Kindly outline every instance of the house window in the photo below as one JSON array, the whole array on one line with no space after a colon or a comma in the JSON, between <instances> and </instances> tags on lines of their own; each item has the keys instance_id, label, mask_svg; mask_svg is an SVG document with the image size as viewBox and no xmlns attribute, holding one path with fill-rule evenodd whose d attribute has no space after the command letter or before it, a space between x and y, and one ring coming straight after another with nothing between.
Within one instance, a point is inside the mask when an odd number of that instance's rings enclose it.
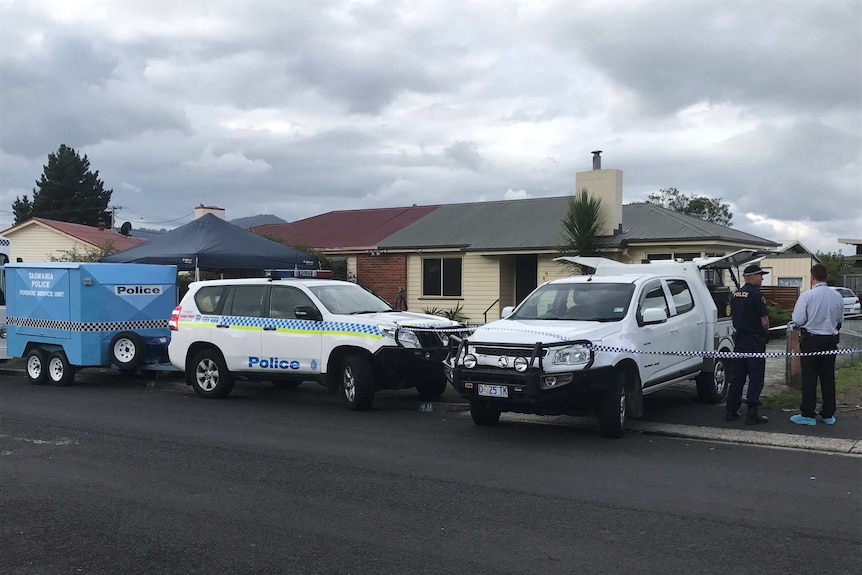
<instances>
[{"instance_id":1,"label":"house window","mask_svg":"<svg viewBox=\"0 0 862 575\"><path fill-rule=\"evenodd\" d=\"M673 255L675 259L684 261L685 262L692 261L697 258L700 258L701 256L700 252L677 252Z\"/></svg>"},{"instance_id":2,"label":"house window","mask_svg":"<svg viewBox=\"0 0 862 575\"><path fill-rule=\"evenodd\" d=\"M672 253L659 253L655 254L647 254L647 261L666 260L670 260L674 257Z\"/></svg>"},{"instance_id":3,"label":"house window","mask_svg":"<svg viewBox=\"0 0 862 575\"><path fill-rule=\"evenodd\" d=\"M796 287L801 289L803 284L803 277L778 277L777 284L778 286L791 287Z\"/></svg>"},{"instance_id":4,"label":"house window","mask_svg":"<svg viewBox=\"0 0 862 575\"><path fill-rule=\"evenodd\" d=\"M422 279L423 285L423 296L461 297L462 272L462 258L423 258L423 275Z\"/></svg>"}]
</instances>

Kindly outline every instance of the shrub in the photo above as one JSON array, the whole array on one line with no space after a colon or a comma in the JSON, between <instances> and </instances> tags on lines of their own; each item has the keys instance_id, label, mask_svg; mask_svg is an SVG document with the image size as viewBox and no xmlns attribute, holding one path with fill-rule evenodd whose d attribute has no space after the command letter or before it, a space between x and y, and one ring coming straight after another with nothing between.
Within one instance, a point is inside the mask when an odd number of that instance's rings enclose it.
<instances>
[{"instance_id":1,"label":"shrub","mask_svg":"<svg viewBox=\"0 0 862 575\"><path fill-rule=\"evenodd\" d=\"M423 308L422 312L426 314L445 317L451 320L463 323L467 320L467 317L463 310L463 305L459 302L455 308L450 309L438 308L440 307Z\"/></svg>"}]
</instances>

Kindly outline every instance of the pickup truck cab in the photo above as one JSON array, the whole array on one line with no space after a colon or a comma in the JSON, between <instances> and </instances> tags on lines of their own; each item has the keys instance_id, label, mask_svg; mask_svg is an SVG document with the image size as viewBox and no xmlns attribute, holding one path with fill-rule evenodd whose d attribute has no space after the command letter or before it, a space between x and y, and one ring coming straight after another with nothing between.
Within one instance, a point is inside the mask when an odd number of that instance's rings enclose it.
<instances>
[{"instance_id":1,"label":"pickup truck cab","mask_svg":"<svg viewBox=\"0 0 862 575\"><path fill-rule=\"evenodd\" d=\"M270 274L269 278L231 279L193 282L170 319L171 338L168 350L170 361L185 373L187 382L200 397L223 398L230 394L238 377L272 382L282 387L293 387L305 381L315 381L340 392L347 407L356 411L369 409L377 390L415 388L422 399L432 399L444 392L447 383L441 362L447 354L450 334L466 335L467 327L439 316L396 311L388 303L356 284L324 278L318 270L280 270Z\"/></svg>"},{"instance_id":2,"label":"pickup truck cab","mask_svg":"<svg viewBox=\"0 0 862 575\"><path fill-rule=\"evenodd\" d=\"M690 264L668 261L643 264L626 264L603 258L561 258L594 270L589 274L554 280L540 286L515 308L503 308L503 319L479 327L468 338L454 341L451 351L444 363L446 375L460 395L470 402L472 420L478 425L496 425L502 411L546 415L577 414L586 410L597 414L601 434L611 437L623 436L627 417L642 416L644 395L681 382L695 380L699 397L710 403L720 403L726 397L728 382L727 359L702 353L733 351L733 330L728 307L730 288L723 286L723 271L756 260L756 252L743 250L725 258L702 259Z\"/></svg>"}]
</instances>

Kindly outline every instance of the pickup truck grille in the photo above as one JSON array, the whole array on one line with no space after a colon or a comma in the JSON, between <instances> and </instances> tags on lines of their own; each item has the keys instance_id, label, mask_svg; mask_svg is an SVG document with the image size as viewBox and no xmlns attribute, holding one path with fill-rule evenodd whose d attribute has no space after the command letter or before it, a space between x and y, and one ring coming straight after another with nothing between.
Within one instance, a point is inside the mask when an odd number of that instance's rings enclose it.
<instances>
[{"instance_id":1,"label":"pickup truck grille","mask_svg":"<svg viewBox=\"0 0 862 575\"><path fill-rule=\"evenodd\" d=\"M476 354L492 356L520 357L531 358L534 351L534 347L500 347L478 346L474 349ZM547 356L549 349L540 349L539 356L543 357Z\"/></svg>"}]
</instances>

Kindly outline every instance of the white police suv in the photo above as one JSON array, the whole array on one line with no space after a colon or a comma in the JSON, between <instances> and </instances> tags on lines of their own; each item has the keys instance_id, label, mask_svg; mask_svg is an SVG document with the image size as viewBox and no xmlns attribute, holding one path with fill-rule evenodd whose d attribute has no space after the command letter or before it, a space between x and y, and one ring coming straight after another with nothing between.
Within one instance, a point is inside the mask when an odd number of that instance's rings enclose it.
<instances>
[{"instance_id":1,"label":"white police suv","mask_svg":"<svg viewBox=\"0 0 862 575\"><path fill-rule=\"evenodd\" d=\"M432 399L444 392L447 382L442 369L450 334L467 335L467 327L439 316L396 311L387 303L360 286L349 282L321 278L322 272L301 271L273 273L267 278L217 280L194 282L173 313L170 322L169 356L172 364L185 372L187 381L202 398L223 398L230 394L237 376L293 387L309 379L340 391L348 408L355 410L370 409L376 390L416 388L423 399Z\"/></svg>"}]
</instances>

